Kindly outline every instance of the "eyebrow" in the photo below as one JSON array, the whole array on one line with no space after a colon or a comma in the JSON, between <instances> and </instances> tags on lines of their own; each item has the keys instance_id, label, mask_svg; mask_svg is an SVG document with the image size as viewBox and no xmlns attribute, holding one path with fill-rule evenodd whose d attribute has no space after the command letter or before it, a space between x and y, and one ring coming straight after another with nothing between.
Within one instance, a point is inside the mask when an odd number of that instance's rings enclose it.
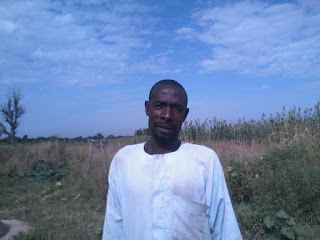
<instances>
[{"instance_id":1,"label":"eyebrow","mask_svg":"<svg viewBox=\"0 0 320 240\"><path fill-rule=\"evenodd\" d=\"M157 101L152 101L152 104L166 104L168 103L167 102L159 100L155 100ZM184 108L185 108L187 107L182 104L172 103L174 104L168 104L168 105L172 106L176 106Z\"/></svg>"}]
</instances>

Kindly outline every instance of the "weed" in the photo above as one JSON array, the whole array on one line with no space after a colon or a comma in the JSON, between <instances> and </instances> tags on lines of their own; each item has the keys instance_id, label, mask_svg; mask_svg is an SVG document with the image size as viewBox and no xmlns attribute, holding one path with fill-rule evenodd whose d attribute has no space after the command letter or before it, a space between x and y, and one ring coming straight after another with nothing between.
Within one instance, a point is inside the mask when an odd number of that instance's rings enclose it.
<instances>
[{"instance_id":1,"label":"weed","mask_svg":"<svg viewBox=\"0 0 320 240\"><path fill-rule=\"evenodd\" d=\"M304 240L303 236L305 235L305 230L298 226L294 218L288 215L284 210L281 210L276 213L277 214L265 216L263 220L263 224L264 228L267 233L274 233L278 235L287 239L298 240Z\"/></svg>"}]
</instances>

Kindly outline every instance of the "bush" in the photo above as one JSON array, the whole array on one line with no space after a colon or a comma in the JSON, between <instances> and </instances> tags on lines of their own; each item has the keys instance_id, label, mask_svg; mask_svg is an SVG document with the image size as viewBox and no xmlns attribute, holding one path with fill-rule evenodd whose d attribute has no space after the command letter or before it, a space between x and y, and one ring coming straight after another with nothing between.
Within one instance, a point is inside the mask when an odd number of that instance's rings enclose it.
<instances>
[{"instance_id":1,"label":"bush","mask_svg":"<svg viewBox=\"0 0 320 240\"><path fill-rule=\"evenodd\" d=\"M252 189L255 203L259 206L264 206L265 211L271 211L275 212L283 208L291 216L299 216L299 218L315 223L319 221L318 217L320 214L320 160L316 157L320 149L319 143L313 142L294 142L288 145L276 148L267 153L256 168L258 168L260 175L252 184Z\"/></svg>"},{"instance_id":2,"label":"bush","mask_svg":"<svg viewBox=\"0 0 320 240\"><path fill-rule=\"evenodd\" d=\"M230 161L230 165L226 167L226 170L228 174L228 185L230 189L230 195L233 200L237 202L249 202L252 198L252 182L254 178L253 179L252 172L252 168L248 167L248 162L240 158L237 158Z\"/></svg>"},{"instance_id":3,"label":"bush","mask_svg":"<svg viewBox=\"0 0 320 240\"><path fill-rule=\"evenodd\" d=\"M263 220L267 216L273 216L282 209L295 219L299 225L307 224L316 225L320 223L320 161L319 157L320 147L320 141L315 139L306 141L294 141L289 144L273 148L266 153L259 159L255 161L246 161L239 159L230 160L230 165L226 167L228 185L230 189L230 194L235 205L239 223L243 232L252 232L263 224Z\"/></svg>"}]
</instances>

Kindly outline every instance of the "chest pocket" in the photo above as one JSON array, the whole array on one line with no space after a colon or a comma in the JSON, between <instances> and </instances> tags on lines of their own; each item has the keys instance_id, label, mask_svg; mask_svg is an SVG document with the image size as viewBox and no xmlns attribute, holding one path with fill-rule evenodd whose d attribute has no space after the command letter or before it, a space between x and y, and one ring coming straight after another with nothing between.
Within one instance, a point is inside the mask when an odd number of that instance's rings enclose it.
<instances>
[{"instance_id":1,"label":"chest pocket","mask_svg":"<svg viewBox=\"0 0 320 240\"><path fill-rule=\"evenodd\" d=\"M174 177L173 188L174 226L174 239L189 240L197 239L202 240L210 239L210 233L206 214L209 207L206 204L206 173L204 165L193 163L180 164L175 168Z\"/></svg>"},{"instance_id":2,"label":"chest pocket","mask_svg":"<svg viewBox=\"0 0 320 240\"><path fill-rule=\"evenodd\" d=\"M207 218L206 214L208 207L204 204L190 201L182 198L174 194L174 218L173 222L174 226L174 239L189 240L199 239L200 240L205 240L210 239L210 232Z\"/></svg>"}]
</instances>

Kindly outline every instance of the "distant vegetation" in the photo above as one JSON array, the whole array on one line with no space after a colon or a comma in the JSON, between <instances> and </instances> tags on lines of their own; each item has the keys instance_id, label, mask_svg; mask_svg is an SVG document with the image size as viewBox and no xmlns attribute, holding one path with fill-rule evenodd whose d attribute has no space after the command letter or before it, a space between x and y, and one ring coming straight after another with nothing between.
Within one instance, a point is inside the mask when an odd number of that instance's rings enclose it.
<instances>
[{"instance_id":1,"label":"distant vegetation","mask_svg":"<svg viewBox=\"0 0 320 240\"><path fill-rule=\"evenodd\" d=\"M108 140L122 138L127 136L121 136L109 135L106 137L102 136L104 135L100 133L97 133L96 135L85 137L80 136L72 138L62 138L54 135L47 137L41 137L33 138L29 138L28 135L24 135L22 138L16 137L15 136L15 141L19 143L35 143L49 141L53 141L57 140L61 141L78 142L86 142L88 138L89 139L99 140L104 139ZM2 138L4 139L0 139L0 143L1 143L5 144L10 143L10 139L8 138Z\"/></svg>"},{"instance_id":2,"label":"distant vegetation","mask_svg":"<svg viewBox=\"0 0 320 240\"><path fill-rule=\"evenodd\" d=\"M287 110L283 107L282 113L271 114L268 118L264 113L260 120L252 120L240 119L235 123L229 123L224 120L218 120L215 118L212 120L207 120L201 123L199 120L186 122L180 136L187 140L200 142L215 141L241 141L249 144L253 142L266 143L283 143L309 135L314 136L320 132L320 100L314 107L303 109L295 107L291 109Z\"/></svg>"},{"instance_id":3,"label":"distant vegetation","mask_svg":"<svg viewBox=\"0 0 320 240\"><path fill-rule=\"evenodd\" d=\"M248 120L242 119L235 123L229 123L215 119L202 122L198 121L186 122L181 133L182 140L203 144L217 151L224 168L230 193L243 236L245 240L259 239L264 240L280 239L305 240L320 239L320 101L314 107L302 110L295 107L267 117L263 115L261 120ZM103 163L104 154L100 145L90 148L86 138L62 139L54 136L46 139L30 139L26 136L15 146L6 143L0 144L0 217L7 219L14 218L32 223L36 230L27 235L21 235L15 240L40 239L101 239L107 189L107 178L108 170ZM135 131L135 136L119 137L110 135L105 149L108 166L115 153L124 145L139 143L147 140L149 136L148 128ZM90 174L86 175L89 151L93 155ZM99 133L89 138L99 140L106 138Z\"/></svg>"},{"instance_id":4,"label":"distant vegetation","mask_svg":"<svg viewBox=\"0 0 320 240\"><path fill-rule=\"evenodd\" d=\"M296 107L287 110L284 106L281 112L267 116L263 113L261 119L255 120L254 119L248 120L241 118L236 123L229 122L215 118L201 122L200 120L186 121L183 126L182 130L179 137L187 141L204 143L214 141L237 141L248 144L254 143L272 144L283 143L309 136L316 136L320 131L320 101L318 101L314 107L303 109ZM148 136L150 133L148 129L139 129L135 131L134 136Z\"/></svg>"}]
</instances>

